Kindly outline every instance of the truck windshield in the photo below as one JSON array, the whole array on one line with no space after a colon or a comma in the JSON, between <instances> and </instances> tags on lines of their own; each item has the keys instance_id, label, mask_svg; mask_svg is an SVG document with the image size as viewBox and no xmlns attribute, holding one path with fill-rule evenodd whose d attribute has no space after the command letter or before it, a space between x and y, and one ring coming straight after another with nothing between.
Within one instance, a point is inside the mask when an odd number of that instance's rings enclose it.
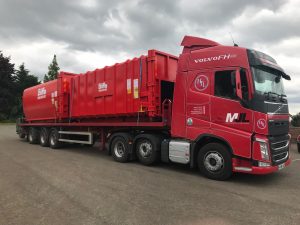
<instances>
[{"instance_id":1,"label":"truck windshield","mask_svg":"<svg viewBox=\"0 0 300 225\"><path fill-rule=\"evenodd\" d=\"M268 94L274 94L282 96L286 95L285 94L283 84L283 82L280 75L266 71L256 67L251 67L252 72L254 81L255 91L257 93L261 95Z\"/></svg>"}]
</instances>

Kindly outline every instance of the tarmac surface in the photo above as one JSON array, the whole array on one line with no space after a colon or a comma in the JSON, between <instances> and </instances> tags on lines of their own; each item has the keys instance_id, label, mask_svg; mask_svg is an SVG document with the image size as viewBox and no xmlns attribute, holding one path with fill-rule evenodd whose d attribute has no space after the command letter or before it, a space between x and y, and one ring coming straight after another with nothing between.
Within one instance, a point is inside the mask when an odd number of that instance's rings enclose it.
<instances>
[{"instance_id":1,"label":"tarmac surface","mask_svg":"<svg viewBox=\"0 0 300 225\"><path fill-rule=\"evenodd\" d=\"M136 162L125 163L125 164L114 162L111 156L95 147L70 146L57 150L53 150L36 145L32 145L17 137L14 125L0 125L0 225L18 224L23 225L55 225L84 224L88 225L101 224L120 224L137 225L150 224L161 225L232 224L300 224L300 158L295 145L292 145L291 154L293 161L289 167L270 175L264 176L258 176L242 174L236 174L228 181L214 181L203 177L197 171L181 165L160 164L154 167L145 167Z\"/></svg>"}]
</instances>

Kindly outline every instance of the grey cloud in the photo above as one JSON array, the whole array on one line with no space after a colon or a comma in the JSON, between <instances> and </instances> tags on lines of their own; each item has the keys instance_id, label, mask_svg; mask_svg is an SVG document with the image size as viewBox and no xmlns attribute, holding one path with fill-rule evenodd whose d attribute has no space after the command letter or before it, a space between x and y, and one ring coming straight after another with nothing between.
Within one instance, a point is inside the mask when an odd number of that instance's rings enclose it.
<instances>
[{"instance_id":1,"label":"grey cloud","mask_svg":"<svg viewBox=\"0 0 300 225\"><path fill-rule=\"evenodd\" d=\"M234 0L229 0L225 1L221 0L209 1L199 1L199 4L196 4L196 7L191 8L187 6L187 11L184 7L186 1L182 0L181 4L183 8L182 13L182 17L187 19L188 21L192 21L198 24L204 31L204 33L207 28L211 29L212 28L221 27L225 25L230 24L232 19L242 14L246 9L251 8L255 11L266 8L270 10L275 11L279 9L283 5L285 1L281 0L274 0L276 1L268 0L262 0L264 1L256 0L249 1L247 0L242 0L238 1Z\"/></svg>"},{"instance_id":2,"label":"grey cloud","mask_svg":"<svg viewBox=\"0 0 300 225\"><path fill-rule=\"evenodd\" d=\"M111 55L113 51L121 51L144 50L150 48L162 48L177 54L181 38L180 27L186 24L190 24L194 29L193 33L198 33L205 34L208 30L230 23L232 19L240 14L247 8L267 8L271 10L277 10L283 4L282 0L244 1L224 1L220 0L214 1L175 1L169 0L161 1L157 0L149 1L145 0L135 1L96 1L96 6L92 8L83 7L79 1L74 1L46 0L42 1L28 0L9 0L11 1L0 0L0 24L2 31L0 34L0 38L13 39L17 36L30 40L34 40L38 41L41 37L56 41L67 43L71 49L95 51L101 51ZM109 27L105 26L105 22L111 19L118 21L124 29Z\"/></svg>"}]
</instances>

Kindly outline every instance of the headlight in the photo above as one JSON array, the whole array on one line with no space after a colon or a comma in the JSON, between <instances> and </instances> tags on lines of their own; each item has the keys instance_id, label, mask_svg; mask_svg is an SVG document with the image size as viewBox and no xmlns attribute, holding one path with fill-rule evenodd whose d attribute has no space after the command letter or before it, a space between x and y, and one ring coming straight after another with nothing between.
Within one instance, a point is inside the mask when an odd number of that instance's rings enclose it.
<instances>
[{"instance_id":1,"label":"headlight","mask_svg":"<svg viewBox=\"0 0 300 225\"><path fill-rule=\"evenodd\" d=\"M265 142L259 142L261 154L261 158L265 160L269 160L268 144Z\"/></svg>"},{"instance_id":2,"label":"headlight","mask_svg":"<svg viewBox=\"0 0 300 225\"><path fill-rule=\"evenodd\" d=\"M252 150L252 159L258 161L269 161L270 163L271 154L270 156L269 145L268 138L267 140L264 136L263 138L258 137L254 137L254 140Z\"/></svg>"}]
</instances>

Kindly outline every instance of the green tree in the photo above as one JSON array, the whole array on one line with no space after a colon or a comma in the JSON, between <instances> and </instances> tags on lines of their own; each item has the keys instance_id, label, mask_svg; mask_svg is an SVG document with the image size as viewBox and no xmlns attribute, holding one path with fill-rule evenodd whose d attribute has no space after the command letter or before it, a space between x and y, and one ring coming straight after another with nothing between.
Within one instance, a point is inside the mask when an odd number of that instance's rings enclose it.
<instances>
[{"instance_id":1,"label":"green tree","mask_svg":"<svg viewBox=\"0 0 300 225\"><path fill-rule=\"evenodd\" d=\"M10 57L5 57L1 51L0 52L0 120L6 120L10 119L11 113L11 111L14 105L15 88L14 83L14 78L13 74L15 73L14 66L15 65L10 62Z\"/></svg>"},{"instance_id":2,"label":"green tree","mask_svg":"<svg viewBox=\"0 0 300 225\"><path fill-rule=\"evenodd\" d=\"M55 54L51 63L48 67L48 72L49 73L45 74L44 78L44 82L46 82L52 80L57 79L57 76L60 68L59 67L57 61L56 56Z\"/></svg>"},{"instance_id":3,"label":"green tree","mask_svg":"<svg viewBox=\"0 0 300 225\"><path fill-rule=\"evenodd\" d=\"M300 127L300 113L297 114L293 116L292 117L291 124L295 127Z\"/></svg>"},{"instance_id":4,"label":"green tree","mask_svg":"<svg viewBox=\"0 0 300 225\"><path fill-rule=\"evenodd\" d=\"M25 89L36 85L40 83L38 80L38 77L35 76L30 74L29 70L26 69L24 64L25 63L21 64L15 74L15 85L16 89L15 96L15 105L12 110L12 117L17 118L15 117L19 117L23 115L22 98L23 92Z\"/></svg>"}]
</instances>

